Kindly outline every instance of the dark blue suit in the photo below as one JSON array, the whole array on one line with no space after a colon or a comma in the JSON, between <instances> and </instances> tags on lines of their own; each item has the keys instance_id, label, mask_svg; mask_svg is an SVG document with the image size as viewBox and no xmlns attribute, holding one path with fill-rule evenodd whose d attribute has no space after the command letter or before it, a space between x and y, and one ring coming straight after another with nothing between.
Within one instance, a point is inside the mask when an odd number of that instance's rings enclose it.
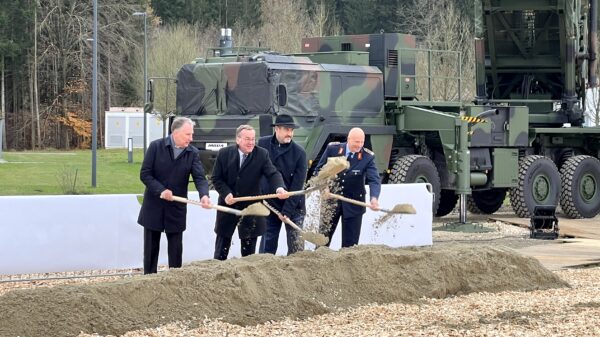
<instances>
[{"instance_id":1,"label":"dark blue suit","mask_svg":"<svg viewBox=\"0 0 600 337\"><path fill-rule=\"evenodd\" d=\"M260 194L259 182L264 176L272 187L271 193L275 192L277 188L285 186L280 174L269 158L268 152L263 148L256 146L240 167L240 157L237 145L231 145L219 150L213 171L212 180L214 186L219 195L218 204L224 206L241 210L255 202L250 201L238 202L232 205L226 205L225 198L230 192L234 197L253 196ZM216 237L214 259L224 260L227 258L233 234L237 227L241 244L241 253L243 257L255 253L257 237L262 235L265 230L265 222L263 217L251 216L240 218L235 215L218 211L216 217L215 229Z\"/></svg>"},{"instance_id":2,"label":"dark blue suit","mask_svg":"<svg viewBox=\"0 0 600 337\"><path fill-rule=\"evenodd\" d=\"M288 144L280 144L274 135L261 137L258 142L259 146L267 150L273 163L282 176L287 191L293 191L302 190L306 179L307 169L307 163L305 150L293 141ZM305 214L305 195L293 196L284 200L274 199L268 200L269 203L299 226L302 227ZM282 222L276 214L272 213L267 217L266 230L261 239L259 250L260 253L268 253L275 254L278 247L278 239ZM304 243L300 236L298 231L286 224L286 230L288 249L288 255L303 250ZM273 186L269 186L267 180L263 178L261 182L261 194L268 194L273 190Z\"/></svg>"},{"instance_id":3,"label":"dark blue suit","mask_svg":"<svg viewBox=\"0 0 600 337\"><path fill-rule=\"evenodd\" d=\"M374 154L368 149L363 148L358 152L353 154L352 158L348 158L350 165L349 169L342 172L338 175L341 188L340 195L360 201L366 201L366 195L365 184L368 184L370 189L370 198L374 197L378 198L381 190L381 182L375 162ZM340 217L342 218L342 247L349 247L358 244L362 220L362 216L366 211L365 207L360 206L341 201L337 201L332 215L330 219L324 219L320 231L325 235L329 237L330 241L335 231ZM338 156L346 156L346 143L331 143L327 147L316 168L316 173L327 162L327 158Z\"/></svg>"}]
</instances>

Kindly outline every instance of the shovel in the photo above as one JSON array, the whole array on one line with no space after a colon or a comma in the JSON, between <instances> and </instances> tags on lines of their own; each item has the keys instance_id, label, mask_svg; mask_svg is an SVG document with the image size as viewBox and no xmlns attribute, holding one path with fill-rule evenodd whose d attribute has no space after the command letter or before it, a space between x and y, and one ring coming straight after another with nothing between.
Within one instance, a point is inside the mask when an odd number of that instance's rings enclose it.
<instances>
[{"instance_id":1,"label":"shovel","mask_svg":"<svg viewBox=\"0 0 600 337\"><path fill-rule=\"evenodd\" d=\"M244 201L252 201L268 199L273 199L279 197L279 195L277 194L267 194L263 195L252 196L236 197L232 198L235 202ZM285 193L288 197L291 196L301 195L309 193L318 189L321 188L325 187L327 185L323 185L321 186L315 186L308 188L304 190L294 191L290 191Z\"/></svg>"},{"instance_id":2,"label":"shovel","mask_svg":"<svg viewBox=\"0 0 600 337\"><path fill-rule=\"evenodd\" d=\"M326 163L320 170L317 176L311 178L309 182L311 186L315 186L321 185L323 181L335 176L339 173L343 171L348 169L350 165L347 159L341 156L335 157L329 157Z\"/></svg>"},{"instance_id":3,"label":"shovel","mask_svg":"<svg viewBox=\"0 0 600 337\"><path fill-rule=\"evenodd\" d=\"M349 167L349 163L345 157L330 157L325 165L321 169L318 175L309 180L309 188L297 191L290 191L286 193L288 197L293 196L306 194L323 188L327 186L327 179L336 175ZM236 202L243 201L252 201L270 199L279 197L279 194L267 194L263 195L253 196L235 197L232 199Z\"/></svg>"},{"instance_id":4,"label":"shovel","mask_svg":"<svg viewBox=\"0 0 600 337\"><path fill-rule=\"evenodd\" d=\"M239 216L268 216L270 212L266 207L259 203L255 203L241 210L227 207L219 205L211 204L210 208L227 213L233 214ZM199 201L187 199L182 197L173 196L173 200L178 202L192 204L201 206L201 203Z\"/></svg>"},{"instance_id":5,"label":"shovel","mask_svg":"<svg viewBox=\"0 0 600 337\"><path fill-rule=\"evenodd\" d=\"M285 223L289 225L293 228L297 230L301 233L301 237L317 246L323 246L327 244L330 239L322 234L306 231L305 231L294 223L290 218L283 217ZM282 214L266 201L263 200L263 203L270 211L279 216L282 216Z\"/></svg>"},{"instance_id":6,"label":"shovel","mask_svg":"<svg viewBox=\"0 0 600 337\"><path fill-rule=\"evenodd\" d=\"M416 214L416 210L412 204L396 204L391 210L389 209L378 208L375 210L391 214ZM339 195L327 191L323 193L323 198L332 198L351 203L357 205L370 208L370 204L368 203L356 200Z\"/></svg>"}]
</instances>

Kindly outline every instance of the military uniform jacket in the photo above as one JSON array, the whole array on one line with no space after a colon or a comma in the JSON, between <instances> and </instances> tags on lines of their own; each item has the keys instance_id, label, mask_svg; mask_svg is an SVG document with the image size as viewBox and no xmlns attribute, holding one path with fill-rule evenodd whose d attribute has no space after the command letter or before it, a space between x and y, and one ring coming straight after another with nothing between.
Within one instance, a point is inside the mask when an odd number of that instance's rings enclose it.
<instances>
[{"instance_id":1,"label":"military uniform jacket","mask_svg":"<svg viewBox=\"0 0 600 337\"><path fill-rule=\"evenodd\" d=\"M350 166L349 169L342 172L338 175L342 190L341 194L346 197L365 202L366 196L365 184L369 184L370 196L378 198L381 190L381 180L378 173L373 153L369 149L362 148L360 152L354 153L353 158L349 159ZM327 147L317 165L316 172L327 162L327 158L338 156L345 156L346 147L346 143L331 143ZM352 217L361 215L366 212L366 208L361 206L339 201L338 203L343 209L344 217Z\"/></svg>"},{"instance_id":2,"label":"military uniform jacket","mask_svg":"<svg viewBox=\"0 0 600 337\"><path fill-rule=\"evenodd\" d=\"M170 233L176 233L183 232L186 228L186 221L187 211L186 204L160 199L160 194L166 189L170 189L174 195L187 198L189 179L191 175L200 197L208 195L209 191L205 173L199 157L199 152L194 146L189 146L175 159L173 155L173 145L170 136L163 139L159 139L150 143L144 158L140 172L140 179L145 185L144 200L138 218L138 223L148 229L156 231L164 231Z\"/></svg>"},{"instance_id":3,"label":"military uniform jacket","mask_svg":"<svg viewBox=\"0 0 600 337\"><path fill-rule=\"evenodd\" d=\"M307 169L307 163L305 150L295 142L280 145L275 136L262 136L258 142L259 146L266 149L269 153L270 159L281 174L287 191L292 191L302 190L306 179ZM285 200L273 199L267 201L271 204L285 215L291 218L299 213L305 214L305 198L303 194L299 196L293 196ZM264 177L261 182L261 190L262 194L272 193L273 187L268 184Z\"/></svg>"},{"instance_id":4,"label":"military uniform jacket","mask_svg":"<svg viewBox=\"0 0 600 337\"><path fill-rule=\"evenodd\" d=\"M213 171L212 182L219 195L218 204L224 206L237 209L242 209L257 201L243 202L238 202L232 205L226 205L224 198L230 193L235 197L260 195L260 178L265 177L273 189L270 193L274 193L277 188L284 187L282 177L270 160L267 150L257 146L253 150L240 168L240 158L237 145L232 145L219 150ZM243 218L238 230L239 237L243 239L260 236L265 232L265 217L248 216ZM240 218L235 215L218 211L216 216L215 233L228 237L232 237Z\"/></svg>"}]
</instances>

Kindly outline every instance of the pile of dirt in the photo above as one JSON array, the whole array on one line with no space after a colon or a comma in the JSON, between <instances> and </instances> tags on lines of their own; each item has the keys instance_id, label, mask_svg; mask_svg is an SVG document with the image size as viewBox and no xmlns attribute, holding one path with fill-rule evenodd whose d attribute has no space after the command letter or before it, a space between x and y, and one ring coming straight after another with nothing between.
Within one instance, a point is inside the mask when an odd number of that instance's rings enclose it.
<instances>
[{"instance_id":1,"label":"pile of dirt","mask_svg":"<svg viewBox=\"0 0 600 337\"><path fill-rule=\"evenodd\" d=\"M142 276L111 282L86 285L70 285L10 292L0 297L0 336L71 336L82 332L118 335L130 331L178 321L202 322L206 318L220 318L226 322L242 325L251 325L287 317L298 319L371 303L412 302L424 297L439 298L476 292L525 291L569 286L534 259L521 256L511 249L488 246L449 245L441 247L431 247L396 249L380 246L359 246L337 252L326 248L298 253L288 257L259 255L225 261L201 261L159 274Z\"/></svg>"}]
</instances>

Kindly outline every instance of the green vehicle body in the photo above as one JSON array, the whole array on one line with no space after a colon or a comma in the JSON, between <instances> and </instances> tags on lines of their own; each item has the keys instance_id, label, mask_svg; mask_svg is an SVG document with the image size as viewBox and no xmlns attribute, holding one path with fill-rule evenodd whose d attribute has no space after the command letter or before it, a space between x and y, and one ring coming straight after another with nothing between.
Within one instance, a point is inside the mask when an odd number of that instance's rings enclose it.
<instances>
[{"instance_id":1,"label":"green vehicle body","mask_svg":"<svg viewBox=\"0 0 600 337\"><path fill-rule=\"evenodd\" d=\"M257 136L271 135L273 115L289 113L301 127L295 131L295 141L306 149L309 162L309 177L327 143L344 140L351 127L361 127L366 133L366 146L374 151L383 181L387 183L429 182L435 195L432 211L439 216L450 213L460 199L461 221L466 210L479 213L495 213L508 194L515 213L524 217L531 216L536 205L561 205L564 213L572 217L592 217L600 213L600 128L583 127L585 86L595 87L596 28L595 21L596 1L554 0L524 1L508 0L474 1L476 17L476 96L471 104L461 104L460 54L448 51L448 55L457 59L457 75L443 78L455 86L457 94L452 100L436 100L431 93L432 74L431 55L444 52L416 49L416 37L407 34L387 33L307 38L302 41L302 54L282 55L256 50L234 48L227 36L210 56L183 66L177 76L177 113L196 120L194 145L201 150L203 165L211 173L217 148L235 143L235 129L243 123L256 127ZM417 74L420 69L427 69L426 75ZM427 62L418 63L423 53Z\"/></svg>"}]
</instances>

